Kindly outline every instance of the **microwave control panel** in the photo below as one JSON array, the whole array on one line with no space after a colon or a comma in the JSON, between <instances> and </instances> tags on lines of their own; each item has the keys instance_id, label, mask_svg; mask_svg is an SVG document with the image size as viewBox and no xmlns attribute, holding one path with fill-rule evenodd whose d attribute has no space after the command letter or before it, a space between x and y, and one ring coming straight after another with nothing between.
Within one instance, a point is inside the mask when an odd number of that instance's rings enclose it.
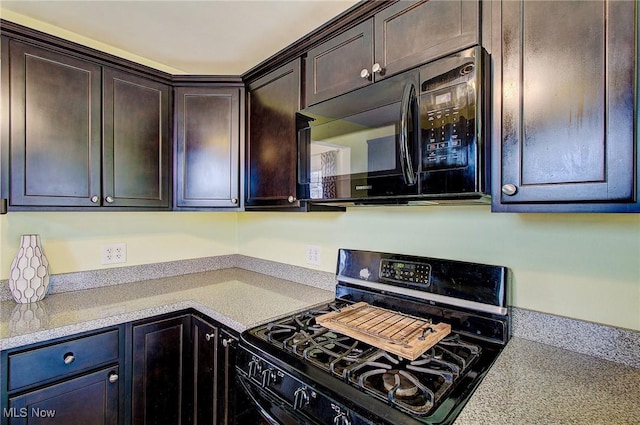
<instances>
[{"instance_id":1,"label":"microwave control panel","mask_svg":"<svg viewBox=\"0 0 640 425\"><path fill-rule=\"evenodd\" d=\"M469 103L468 86L465 82L452 87L421 94L421 127L423 146L422 169L428 171L465 167L468 165L468 145L473 142L475 117L475 108Z\"/></svg>"},{"instance_id":2,"label":"microwave control panel","mask_svg":"<svg viewBox=\"0 0 640 425\"><path fill-rule=\"evenodd\" d=\"M403 261L388 259L381 259L380 266L379 275L382 279L394 282L406 284L419 284L427 287L430 285L431 267L428 263L421 263L409 261Z\"/></svg>"}]
</instances>

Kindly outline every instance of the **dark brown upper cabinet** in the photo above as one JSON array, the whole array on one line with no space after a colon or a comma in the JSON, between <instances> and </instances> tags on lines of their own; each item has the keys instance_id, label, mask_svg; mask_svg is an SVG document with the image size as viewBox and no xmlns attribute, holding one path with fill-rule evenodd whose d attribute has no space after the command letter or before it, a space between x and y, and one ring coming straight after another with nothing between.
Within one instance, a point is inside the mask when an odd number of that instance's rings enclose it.
<instances>
[{"instance_id":1,"label":"dark brown upper cabinet","mask_svg":"<svg viewBox=\"0 0 640 425\"><path fill-rule=\"evenodd\" d=\"M15 41L9 42L9 86L10 158L10 206L23 207L140 207L168 209L170 205L169 174L170 159L169 118L169 90L167 85L106 67L69 55Z\"/></svg>"},{"instance_id":2,"label":"dark brown upper cabinet","mask_svg":"<svg viewBox=\"0 0 640 425\"><path fill-rule=\"evenodd\" d=\"M239 160L242 122L241 117L241 100L244 90L240 88L179 87L175 89L175 106L174 111L176 148L175 153L174 178L175 208L200 208L215 207L240 208Z\"/></svg>"},{"instance_id":3,"label":"dark brown upper cabinet","mask_svg":"<svg viewBox=\"0 0 640 425\"><path fill-rule=\"evenodd\" d=\"M101 189L101 67L93 63L11 40L10 45L10 157L11 170L10 193L10 205L29 206L76 206L87 207L100 205Z\"/></svg>"},{"instance_id":4,"label":"dark brown upper cabinet","mask_svg":"<svg viewBox=\"0 0 640 425\"><path fill-rule=\"evenodd\" d=\"M105 68L103 81L104 103L104 121L103 204L116 206L168 208L170 204L169 178L170 174L169 97L169 86L127 73Z\"/></svg>"},{"instance_id":5,"label":"dark brown upper cabinet","mask_svg":"<svg viewBox=\"0 0 640 425\"><path fill-rule=\"evenodd\" d=\"M400 1L382 10L369 19L312 49L307 53L306 72L306 104L310 105L342 94L403 71L454 51L479 43L479 5L477 1L457 0L453 1L437 0L424 1Z\"/></svg>"},{"instance_id":6,"label":"dark brown upper cabinet","mask_svg":"<svg viewBox=\"0 0 640 425\"><path fill-rule=\"evenodd\" d=\"M493 132L497 147L494 151L493 186L493 211L539 212L621 212L640 211L638 196L637 104L634 96L638 81L637 32L638 28L637 3L632 1L583 2L565 1L543 2L530 1L516 2L505 1L494 16L494 62L503 72L494 74L494 116L500 119Z\"/></svg>"},{"instance_id":7,"label":"dark brown upper cabinet","mask_svg":"<svg viewBox=\"0 0 640 425\"><path fill-rule=\"evenodd\" d=\"M267 74L248 84L248 134L246 151L246 193L245 208L260 207L271 208L275 207L286 208L301 207L297 197L297 165L296 112L300 109L301 69L301 61L298 59Z\"/></svg>"}]
</instances>

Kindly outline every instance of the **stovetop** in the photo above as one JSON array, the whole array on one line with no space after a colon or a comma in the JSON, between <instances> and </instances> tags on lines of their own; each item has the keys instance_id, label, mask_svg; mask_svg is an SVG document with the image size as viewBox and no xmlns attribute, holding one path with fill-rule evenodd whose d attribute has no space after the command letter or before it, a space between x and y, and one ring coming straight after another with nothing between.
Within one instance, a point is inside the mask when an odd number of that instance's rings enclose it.
<instances>
[{"instance_id":1,"label":"stovetop","mask_svg":"<svg viewBox=\"0 0 640 425\"><path fill-rule=\"evenodd\" d=\"M335 332L316 324L315 319L319 315L339 310L350 303L338 300L321 308L308 311L271 323L250 332L261 340L321 369L341 380L359 389L412 415L424 416L429 414L455 386L461 378L471 371L472 367L481 356L482 348L455 333L450 334L415 360L407 360L348 336Z\"/></svg>"}]
</instances>

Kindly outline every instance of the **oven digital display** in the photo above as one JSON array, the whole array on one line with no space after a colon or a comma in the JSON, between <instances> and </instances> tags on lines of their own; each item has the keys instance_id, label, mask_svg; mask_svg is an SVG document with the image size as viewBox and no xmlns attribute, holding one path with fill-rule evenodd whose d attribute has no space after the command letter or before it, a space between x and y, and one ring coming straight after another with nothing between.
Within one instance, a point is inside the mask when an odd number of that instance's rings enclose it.
<instances>
[{"instance_id":1,"label":"oven digital display","mask_svg":"<svg viewBox=\"0 0 640 425\"><path fill-rule=\"evenodd\" d=\"M380 271L379 276L383 279L395 282L413 284L419 284L429 286L430 284L431 267L430 264L405 261L392 260L388 259L382 259L380 265Z\"/></svg>"}]
</instances>

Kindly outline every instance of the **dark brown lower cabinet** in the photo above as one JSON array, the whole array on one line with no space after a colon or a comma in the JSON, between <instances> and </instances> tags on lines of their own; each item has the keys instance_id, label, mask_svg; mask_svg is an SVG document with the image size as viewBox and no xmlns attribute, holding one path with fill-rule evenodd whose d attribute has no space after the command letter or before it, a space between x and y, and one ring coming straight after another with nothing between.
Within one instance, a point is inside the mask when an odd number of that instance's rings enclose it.
<instances>
[{"instance_id":1,"label":"dark brown lower cabinet","mask_svg":"<svg viewBox=\"0 0 640 425\"><path fill-rule=\"evenodd\" d=\"M212 425L217 423L218 412L217 393L218 387L217 383L218 379L217 345L218 343L218 328L210 323L193 315L191 328L192 330L192 349L194 357L193 368L193 385L194 391L192 411L193 425Z\"/></svg>"},{"instance_id":2,"label":"dark brown lower cabinet","mask_svg":"<svg viewBox=\"0 0 640 425\"><path fill-rule=\"evenodd\" d=\"M132 324L132 384L131 389L132 425L166 424L201 425L235 424L235 350L237 337L223 329L215 322L202 315L181 312L178 316L167 316Z\"/></svg>"},{"instance_id":3,"label":"dark brown lower cabinet","mask_svg":"<svg viewBox=\"0 0 640 425\"><path fill-rule=\"evenodd\" d=\"M0 352L0 425L123 425L125 421L124 404L126 380L122 374L125 349L125 339L122 325L44 342L25 347L19 347Z\"/></svg>"},{"instance_id":4,"label":"dark brown lower cabinet","mask_svg":"<svg viewBox=\"0 0 640 425\"><path fill-rule=\"evenodd\" d=\"M236 399L235 372L235 351L239 337L199 312L186 310L92 332L0 352L0 425L228 425L250 423L236 420L236 402L239 409L247 409L250 404Z\"/></svg>"},{"instance_id":5,"label":"dark brown lower cabinet","mask_svg":"<svg viewBox=\"0 0 640 425\"><path fill-rule=\"evenodd\" d=\"M8 425L36 425L40 424L55 425L118 425L118 419L118 392L119 368L115 367L107 368L53 385L17 396L9 399L8 408L3 410L3 417L8 418Z\"/></svg>"},{"instance_id":6,"label":"dark brown lower cabinet","mask_svg":"<svg viewBox=\"0 0 640 425\"><path fill-rule=\"evenodd\" d=\"M189 423L189 411L185 398L185 379L188 379L187 368L189 364L188 342L190 329L191 315L187 314L176 317L170 317L133 325L132 332L132 390L131 395L132 425L180 425Z\"/></svg>"}]
</instances>

